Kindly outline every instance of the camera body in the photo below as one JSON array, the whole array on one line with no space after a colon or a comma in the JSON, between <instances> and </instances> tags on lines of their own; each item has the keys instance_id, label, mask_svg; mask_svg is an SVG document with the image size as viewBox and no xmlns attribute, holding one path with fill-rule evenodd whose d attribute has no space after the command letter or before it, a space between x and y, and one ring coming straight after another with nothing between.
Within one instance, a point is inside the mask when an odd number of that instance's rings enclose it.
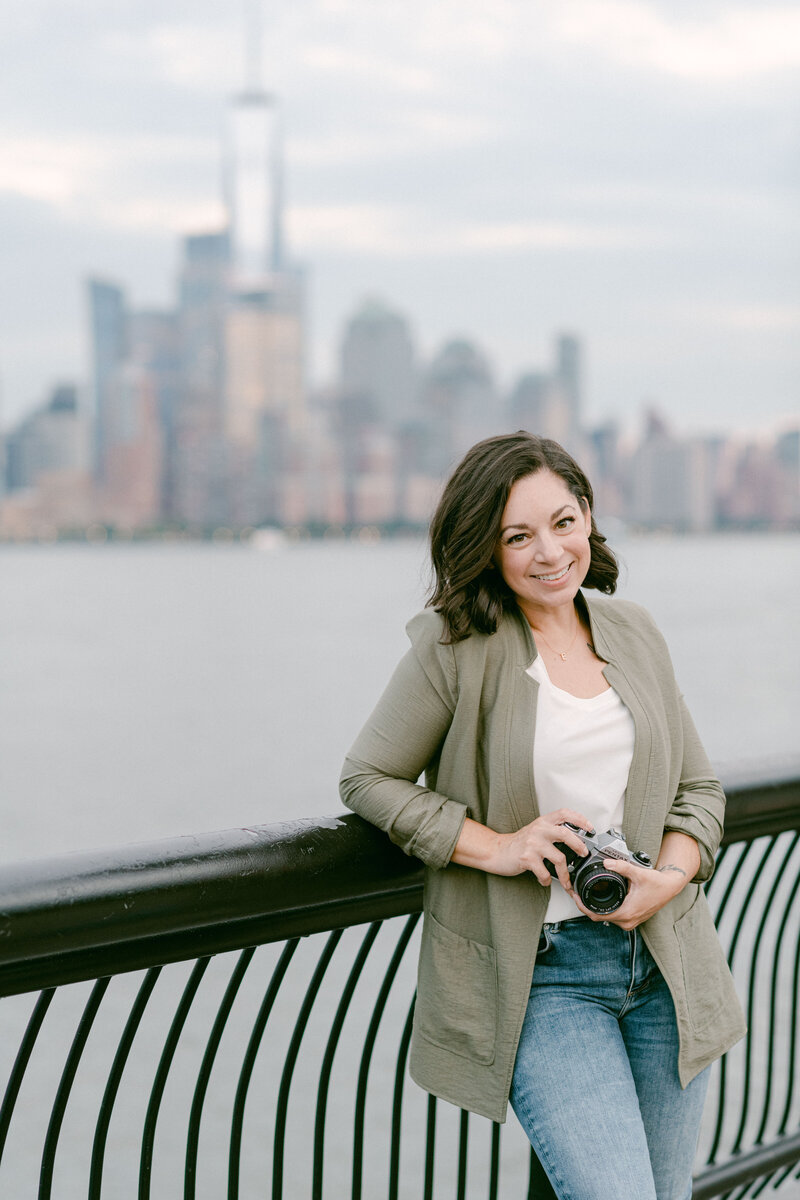
<instances>
[{"instance_id":1,"label":"camera body","mask_svg":"<svg viewBox=\"0 0 800 1200\"><path fill-rule=\"evenodd\" d=\"M599 834L594 830L588 832L566 821L564 825L578 835L588 850L588 855L582 856L564 843L555 843L556 848L563 852L567 861L567 869L575 891L586 908L595 914L604 915L616 911L622 904L629 889L629 882L624 876L604 866L604 861L608 859L622 860L640 867L652 869L652 863L648 855L630 851L622 833L612 828ZM556 871L553 865L547 862L551 875L556 877Z\"/></svg>"}]
</instances>

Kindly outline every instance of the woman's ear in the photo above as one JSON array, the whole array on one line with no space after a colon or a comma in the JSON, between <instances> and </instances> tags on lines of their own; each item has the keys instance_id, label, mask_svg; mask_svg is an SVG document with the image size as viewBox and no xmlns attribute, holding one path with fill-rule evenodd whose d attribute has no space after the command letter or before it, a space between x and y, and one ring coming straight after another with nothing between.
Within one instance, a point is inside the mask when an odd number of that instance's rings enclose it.
<instances>
[{"instance_id":1,"label":"woman's ear","mask_svg":"<svg viewBox=\"0 0 800 1200\"><path fill-rule=\"evenodd\" d=\"M587 499L585 496L581 496L579 501L585 518L585 530L588 537L590 535L592 527L592 516L589 504Z\"/></svg>"}]
</instances>

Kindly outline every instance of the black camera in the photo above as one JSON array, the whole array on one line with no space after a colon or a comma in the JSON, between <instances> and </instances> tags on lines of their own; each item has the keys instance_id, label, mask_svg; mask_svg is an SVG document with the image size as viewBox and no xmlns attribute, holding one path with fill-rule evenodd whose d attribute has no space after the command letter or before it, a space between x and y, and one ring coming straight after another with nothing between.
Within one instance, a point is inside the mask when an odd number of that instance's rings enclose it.
<instances>
[{"instance_id":1,"label":"black camera","mask_svg":"<svg viewBox=\"0 0 800 1200\"><path fill-rule=\"evenodd\" d=\"M574 889L585 907L593 913L603 915L616 911L622 904L629 889L629 882L624 876L604 866L604 861L609 858L623 860L641 867L652 868L652 861L646 853L632 853L628 848L622 833L612 828L600 835L593 829L589 833L569 822L564 822L565 826L576 833L590 852L585 856L581 856L565 843L555 843L555 847L564 853L570 878ZM556 877L556 870L548 860L547 864L552 876Z\"/></svg>"}]
</instances>

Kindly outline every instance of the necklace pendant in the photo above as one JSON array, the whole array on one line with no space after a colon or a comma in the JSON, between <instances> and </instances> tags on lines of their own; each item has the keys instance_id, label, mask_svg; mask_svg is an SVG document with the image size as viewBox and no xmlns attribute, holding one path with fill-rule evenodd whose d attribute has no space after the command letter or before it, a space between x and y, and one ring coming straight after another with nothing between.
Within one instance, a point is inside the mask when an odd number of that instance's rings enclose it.
<instances>
[{"instance_id":1,"label":"necklace pendant","mask_svg":"<svg viewBox=\"0 0 800 1200\"><path fill-rule=\"evenodd\" d=\"M567 657L567 656L566 652L560 652L560 656L562 660L562 661L566 661Z\"/></svg>"}]
</instances>

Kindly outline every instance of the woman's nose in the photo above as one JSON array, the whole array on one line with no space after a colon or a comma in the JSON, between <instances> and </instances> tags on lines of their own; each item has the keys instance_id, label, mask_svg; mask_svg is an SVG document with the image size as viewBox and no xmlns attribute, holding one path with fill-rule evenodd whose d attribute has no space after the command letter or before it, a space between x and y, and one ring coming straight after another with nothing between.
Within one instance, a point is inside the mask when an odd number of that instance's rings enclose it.
<instances>
[{"instance_id":1,"label":"woman's nose","mask_svg":"<svg viewBox=\"0 0 800 1200\"><path fill-rule=\"evenodd\" d=\"M555 539L550 533L537 535L534 548L534 556L539 561L552 561L556 553L556 544Z\"/></svg>"}]
</instances>

